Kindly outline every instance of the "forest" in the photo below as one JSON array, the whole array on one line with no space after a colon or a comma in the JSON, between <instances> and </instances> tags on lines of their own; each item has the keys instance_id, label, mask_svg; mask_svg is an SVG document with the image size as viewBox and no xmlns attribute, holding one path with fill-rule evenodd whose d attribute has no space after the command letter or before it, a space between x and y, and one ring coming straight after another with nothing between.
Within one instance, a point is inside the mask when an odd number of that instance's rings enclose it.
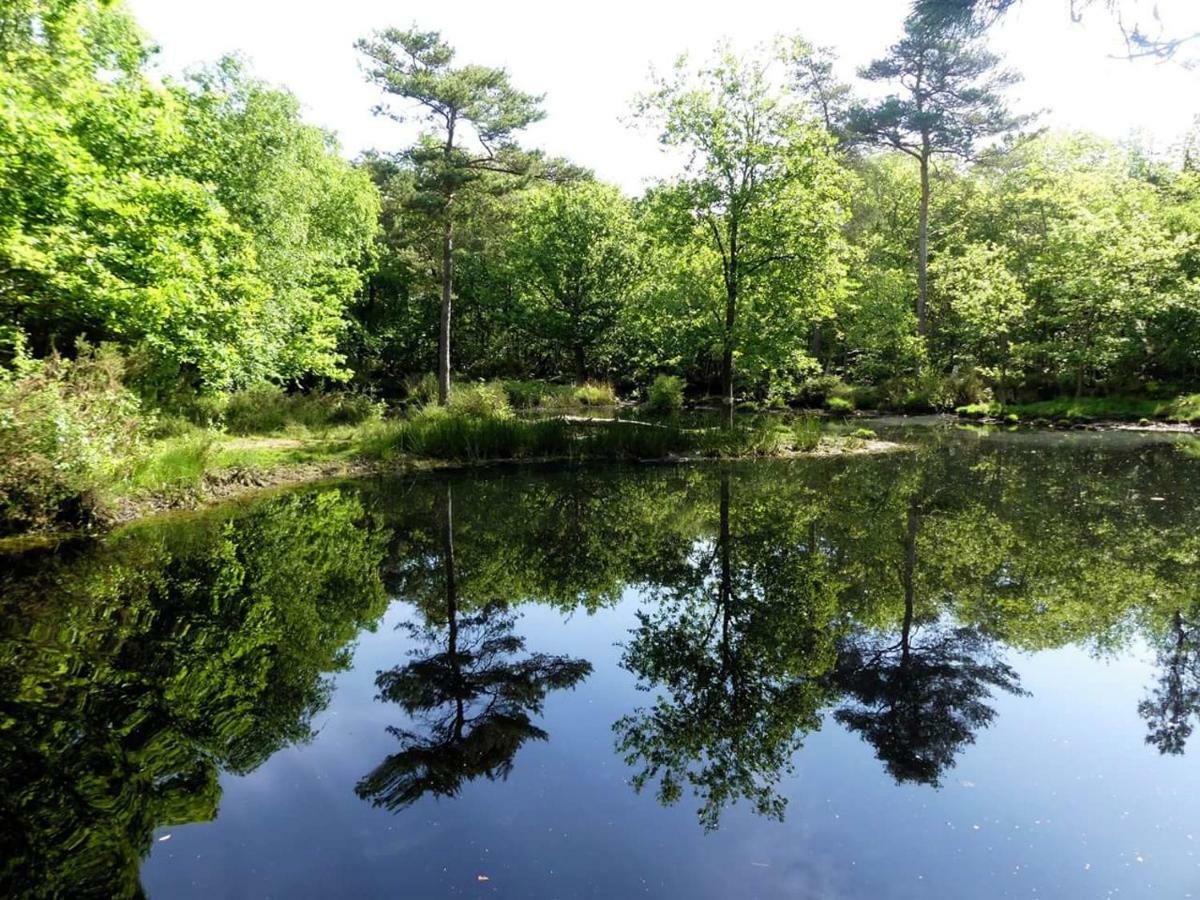
<instances>
[{"instance_id":1,"label":"forest","mask_svg":"<svg viewBox=\"0 0 1200 900\"><path fill-rule=\"evenodd\" d=\"M1200 420L1200 127L1170 150L1052 130L1010 108L1008 89L1020 79L988 47L990 19L918 4L893 43L859 73L879 90L867 98L836 78L833 52L790 34L758 49L721 44L650 78L629 109L632 126L653 132L679 166L637 197L529 144L524 131L544 116L543 85L515 85L507 72L459 59L448 37L416 27L380 29L357 42L364 77L378 89L378 114L423 125L417 141L346 159L333 135L304 121L298 99L230 56L178 79L154 71L154 46L119 0L9 0L0 11L0 533L96 521L123 496L154 495L169 506L194 497L214 470L239 472L321 460L570 456L763 455L810 450L822 439L816 415L733 420L733 411L818 410L822 419L868 409L1024 418L1062 415ZM729 412L722 429L581 427L562 417L534 420L518 412L623 404L671 413L687 404ZM250 435L284 435L270 446L253 445Z\"/></svg>"}]
</instances>

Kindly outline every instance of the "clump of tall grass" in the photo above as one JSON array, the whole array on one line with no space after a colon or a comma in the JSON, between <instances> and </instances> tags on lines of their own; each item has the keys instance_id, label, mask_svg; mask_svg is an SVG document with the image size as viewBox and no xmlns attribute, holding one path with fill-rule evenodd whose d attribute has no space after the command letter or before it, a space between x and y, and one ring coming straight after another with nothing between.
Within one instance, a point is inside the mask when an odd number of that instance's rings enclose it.
<instances>
[{"instance_id":1,"label":"clump of tall grass","mask_svg":"<svg viewBox=\"0 0 1200 900\"><path fill-rule=\"evenodd\" d=\"M616 393L612 385L606 382L589 382L576 386L573 390L571 396L574 402L584 406L608 406L615 405L617 401Z\"/></svg>"},{"instance_id":2,"label":"clump of tall grass","mask_svg":"<svg viewBox=\"0 0 1200 900\"><path fill-rule=\"evenodd\" d=\"M718 428L705 431L698 447L704 455L725 458L769 457L783 455L789 452L807 452L816 448L821 439L821 425L815 418L804 417L799 419L762 419L736 425L732 428Z\"/></svg>"},{"instance_id":3,"label":"clump of tall grass","mask_svg":"<svg viewBox=\"0 0 1200 900\"><path fill-rule=\"evenodd\" d=\"M511 406L517 409L531 409L556 403L559 398L569 394L572 390L571 386L551 383L538 380L527 380L509 379L501 382Z\"/></svg>"},{"instance_id":4,"label":"clump of tall grass","mask_svg":"<svg viewBox=\"0 0 1200 900\"><path fill-rule=\"evenodd\" d=\"M243 389L228 395L219 408L219 420L228 432L235 435L262 434L280 431L290 426L297 426L313 430L322 430L339 426L358 426L382 417L382 404L366 395L347 392L314 392L289 394L276 385L262 384Z\"/></svg>"},{"instance_id":5,"label":"clump of tall grass","mask_svg":"<svg viewBox=\"0 0 1200 900\"><path fill-rule=\"evenodd\" d=\"M690 452L696 449L697 433L676 427L633 422L615 422L585 426L586 430L577 449L580 455L592 458L638 460L664 459L676 454Z\"/></svg>"},{"instance_id":6,"label":"clump of tall grass","mask_svg":"<svg viewBox=\"0 0 1200 900\"><path fill-rule=\"evenodd\" d=\"M507 393L500 382L489 383L467 383L455 385L450 395L448 408L451 412L470 418L505 417L512 413Z\"/></svg>"},{"instance_id":7,"label":"clump of tall grass","mask_svg":"<svg viewBox=\"0 0 1200 900\"><path fill-rule=\"evenodd\" d=\"M672 425L626 421L569 422L561 419L525 419L507 415L465 413L452 407L426 406L406 419L382 423L364 433L359 442L359 453L366 458L386 460L401 456L468 462L489 460L554 458L632 460L654 460L689 454L728 458L771 456L814 449L821 439L820 423L814 419L764 419L732 428L688 429Z\"/></svg>"},{"instance_id":8,"label":"clump of tall grass","mask_svg":"<svg viewBox=\"0 0 1200 900\"><path fill-rule=\"evenodd\" d=\"M214 435L204 432L193 432L157 442L152 448L135 463L127 480L128 486L135 491L167 496L184 494L198 487L214 458Z\"/></svg>"},{"instance_id":9,"label":"clump of tall grass","mask_svg":"<svg viewBox=\"0 0 1200 900\"><path fill-rule=\"evenodd\" d=\"M791 426L793 443L792 450L799 452L810 452L816 449L820 443L822 435L822 426L819 419L812 417L804 417L792 421Z\"/></svg>"},{"instance_id":10,"label":"clump of tall grass","mask_svg":"<svg viewBox=\"0 0 1200 900\"><path fill-rule=\"evenodd\" d=\"M504 415L477 414L452 408L426 407L410 418L383 424L369 431L361 440L360 451L367 458L386 459L401 455L456 461L479 461L493 459L539 458L569 455L572 439L568 423L558 420L526 420Z\"/></svg>"},{"instance_id":11,"label":"clump of tall grass","mask_svg":"<svg viewBox=\"0 0 1200 900\"><path fill-rule=\"evenodd\" d=\"M438 377L436 373L429 372L424 374L407 376L404 381L404 395L410 403L422 405L435 401L438 396Z\"/></svg>"},{"instance_id":12,"label":"clump of tall grass","mask_svg":"<svg viewBox=\"0 0 1200 900\"><path fill-rule=\"evenodd\" d=\"M826 398L825 403L826 408L832 415L848 415L853 412L855 408L855 404L853 400L849 398L840 396L831 396Z\"/></svg>"},{"instance_id":13,"label":"clump of tall grass","mask_svg":"<svg viewBox=\"0 0 1200 900\"><path fill-rule=\"evenodd\" d=\"M513 408L522 409L540 408L545 409L559 409L577 406L615 406L618 399L613 386L606 382L587 382L581 385L567 385L535 380L506 380L501 383Z\"/></svg>"}]
</instances>

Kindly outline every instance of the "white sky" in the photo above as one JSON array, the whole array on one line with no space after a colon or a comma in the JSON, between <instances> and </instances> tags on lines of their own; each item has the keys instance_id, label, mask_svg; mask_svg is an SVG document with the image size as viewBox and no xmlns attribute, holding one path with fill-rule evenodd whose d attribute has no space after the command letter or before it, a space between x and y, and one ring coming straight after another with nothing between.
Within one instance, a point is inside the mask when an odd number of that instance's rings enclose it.
<instances>
[{"instance_id":1,"label":"white sky","mask_svg":"<svg viewBox=\"0 0 1200 900\"><path fill-rule=\"evenodd\" d=\"M379 0L212 0L186 4L176 0L127 0L139 22L160 45L159 69L173 74L236 50L248 57L255 75L293 90L303 103L307 120L336 131L349 157L367 149L396 150L412 137L405 127L370 114L381 95L363 80L353 42L380 26L436 28L458 51L457 61L506 66L519 89L546 94L547 119L528 130L524 142L596 170L598 176L638 192L648 178L668 174L669 163L651 136L623 125L631 97L646 85L650 65L666 69L682 50L704 55L723 36L748 49L781 33L802 33L811 43L836 47L846 80L897 38L909 0L689 0L612 0L588 2L540 0L411 2ZM1116 139L1141 130L1162 151L1178 140L1200 110L1200 72L1149 61L1134 63L1108 58L1122 46L1112 22L1101 9L1091 11L1082 26L1070 23L1067 0L1025 0L992 35L992 47L1026 78L1010 95L1018 110L1049 109L1041 124L1088 129ZM1158 0L1162 17L1178 33L1200 30L1200 1Z\"/></svg>"}]
</instances>

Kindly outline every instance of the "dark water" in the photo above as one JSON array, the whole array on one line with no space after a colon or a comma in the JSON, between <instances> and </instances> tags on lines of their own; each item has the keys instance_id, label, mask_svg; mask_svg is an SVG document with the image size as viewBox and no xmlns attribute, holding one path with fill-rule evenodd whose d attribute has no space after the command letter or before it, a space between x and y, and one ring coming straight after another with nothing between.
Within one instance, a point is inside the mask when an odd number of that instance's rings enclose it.
<instances>
[{"instance_id":1,"label":"dark water","mask_svg":"<svg viewBox=\"0 0 1200 900\"><path fill-rule=\"evenodd\" d=\"M687 467L499 469L448 478L400 479L295 492L197 517L130 528L106 540L4 559L0 624L0 892L7 896L304 897L1191 897L1200 886L1200 586L1200 456L1193 445L1132 435L981 435L944 429L911 431L908 450L884 456Z\"/></svg>"}]
</instances>

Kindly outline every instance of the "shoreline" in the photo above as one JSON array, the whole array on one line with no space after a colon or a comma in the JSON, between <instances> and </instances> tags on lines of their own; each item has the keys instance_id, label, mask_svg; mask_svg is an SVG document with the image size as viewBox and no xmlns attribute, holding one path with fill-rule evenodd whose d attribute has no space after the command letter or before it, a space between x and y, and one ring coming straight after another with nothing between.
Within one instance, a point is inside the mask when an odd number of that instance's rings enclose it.
<instances>
[{"instance_id":1,"label":"shoreline","mask_svg":"<svg viewBox=\"0 0 1200 900\"><path fill-rule=\"evenodd\" d=\"M0 537L0 556L79 538L99 538L127 525L217 508L278 491L365 478L473 470L496 466L533 466L570 463L581 465L607 464L662 465L757 461L780 461L893 452L904 449L904 445L892 441L825 436L818 447L809 451L789 451L767 456L726 457L693 455L674 455L655 459L561 456L457 460L410 457L381 461L359 458L284 464L260 468L235 467L206 473L197 487L181 492L161 492L117 498L90 526L50 528ZM274 439L264 438L264 446Z\"/></svg>"}]
</instances>

